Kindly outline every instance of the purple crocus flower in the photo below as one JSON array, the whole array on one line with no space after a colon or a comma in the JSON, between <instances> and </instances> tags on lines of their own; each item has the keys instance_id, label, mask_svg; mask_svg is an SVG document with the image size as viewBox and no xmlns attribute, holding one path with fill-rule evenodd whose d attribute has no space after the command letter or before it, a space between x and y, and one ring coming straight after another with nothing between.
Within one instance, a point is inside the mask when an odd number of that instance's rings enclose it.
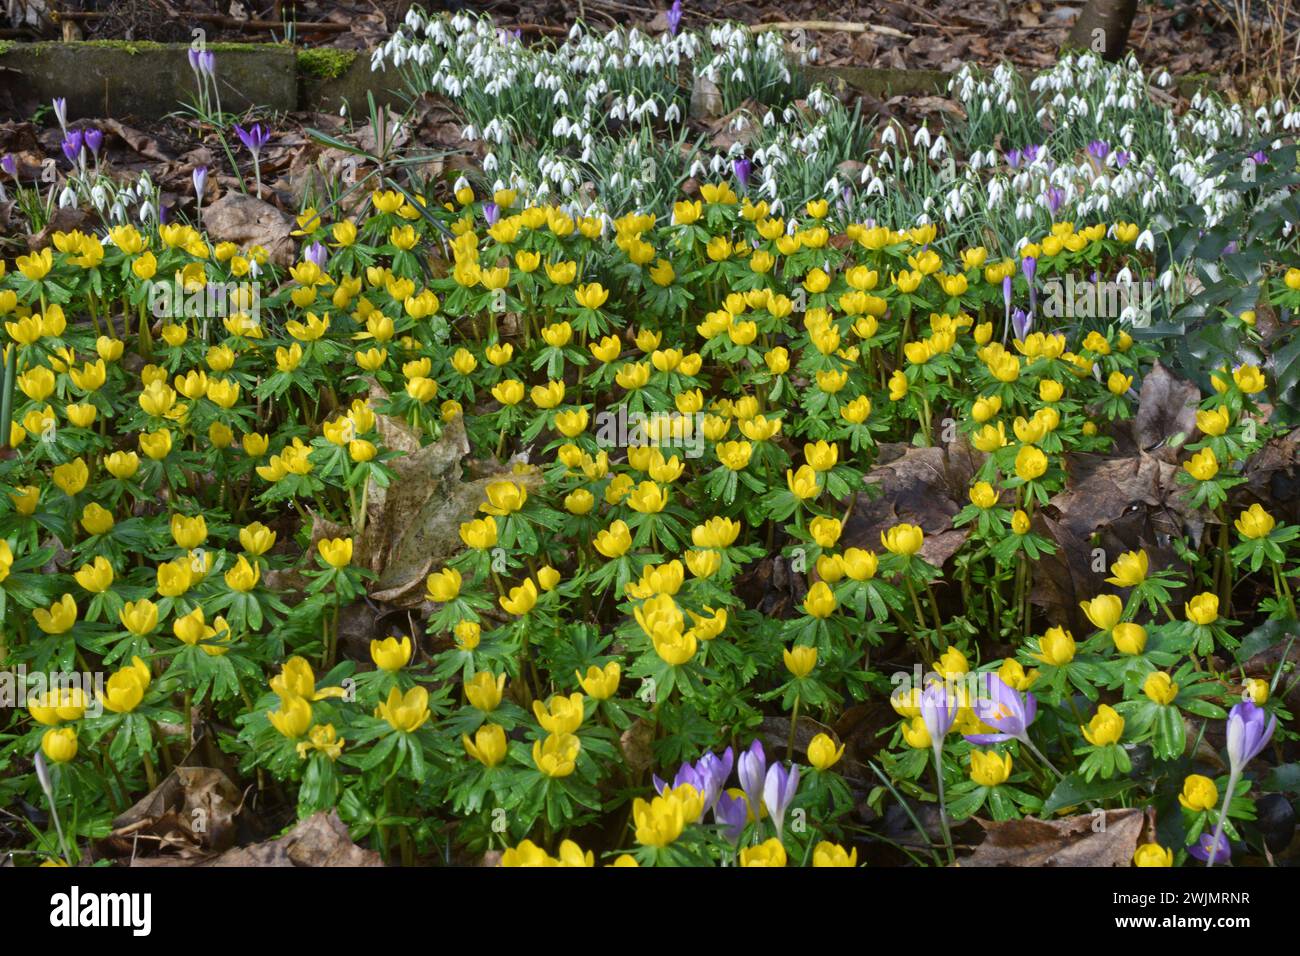
<instances>
[{"instance_id":1,"label":"purple crocus flower","mask_svg":"<svg viewBox=\"0 0 1300 956\"><path fill-rule=\"evenodd\" d=\"M798 789L800 770L798 765L794 765L788 770L779 762L769 768L766 774L763 793L764 804L776 830L778 839L783 835L784 816Z\"/></svg>"},{"instance_id":2,"label":"purple crocus flower","mask_svg":"<svg viewBox=\"0 0 1300 956\"><path fill-rule=\"evenodd\" d=\"M1132 160L1132 154L1125 150L1118 150L1114 153L1115 165L1119 168L1124 168Z\"/></svg>"},{"instance_id":3,"label":"purple crocus flower","mask_svg":"<svg viewBox=\"0 0 1300 956\"><path fill-rule=\"evenodd\" d=\"M205 74L211 78L215 78L215 53L206 50L201 52L199 58L200 68Z\"/></svg>"},{"instance_id":4,"label":"purple crocus flower","mask_svg":"<svg viewBox=\"0 0 1300 956\"><path fill-rule=\"evenodd\" d=\"M67 109L66 98L62 97L56 97L52 102L54 112L61 129L67 134Z\"/></svg>"},{"instance_id":5,"label":"purple crocus flower","mask_svg":"<svg viewBox=\"0 0 1300 956\"><path fill-rule=\"evenodd\" d=\"M1087 153L1092 157L1100 162L1104 162L1111 152L1109 144L1101 140L1092 140L1087 147Z\"/></svg>"},{"instance_id":6,"label":"purple crocus flower","mask_svg":"<svg viewBox=\"0 0 1300 956\"><path fill-rule=\"evenodd\" d=\"M673 780L672 787L675 788L687 784L693 787L702 794L704 793L704 781L695 766L688 762L680 766ZM668 787L668 783L656 775L651 776L657 794L662 794Z\"/></svg>"},{"instance_id":7,"label":"purple crocus flower","mask_svg":"<svg viewBox=\"0 0 1300 956\"><path fill-rule=\"evenodd\" d=\"M1022 261L1021 266L1023 274L1028 283L1030 296L1030 310L1031 316L1036 310L1036 291L1035 280L1037 261L1036 257L1025 257Z\"/></svg>"},{"instance_id":8,"label":"purple crocus flower","mask_svg":"<svg viewBox=\"0 0 1300 956\"><path fill-rule=\"evenodd\" d=\"M748 158L743 156L732 161L733 171L737 180L743 188L747 188L752 171L752 161Z\"/></svg>"},{"instance_id":9,"label":"purple crocus flower","mask_svg":"<svg viewBox=\"0 0 1300 956\"><path fill-rule=\"evenodd\" d=\"M1015 339L1023 341L1033 325L1033 314L1016 307L1011 316L1011 325Z\"/></svg>"},{"instance_id":10,"label":"purple crocus flower","mask_svg":"<svg viewBox=\"0 0 1300 956\"><path fill-rule=\"evenodd\" d=\"M94 157L98 157L98 155L103 143L103 133L97 127L90 127L84 131L84 141L86 146Z\"/></svg>"},{"instance_id":11,"label":"purple crocus flower","mask_svg":"<svg viewBox=\"0 0 1300 956\"><path fill-rule=\"evenodd\" d=\"M735 762L733 750L729 746L720 756L710 752L703 755L696 764L696 769L703 780L706 809L712 809L717 803L728 778L729 778Z\"/></svg>"},{"instance_id":12,"label":"purple crocus flower","mask_svg":"<svg viewBox=\"0 0 1300 956\"><path fill-rule=\"evenodd\" d=\"M755 739L747 750L739 755L737 766L739 779L750 805L754 810L756 817L762 801L764 782L767 766L765 754L760 741Z\"/></svg>"},{"instance_id":13,"label":"purple crocus flower","mask_svg":"<svg viewBox=\"0 0 1300 956\"><path fill-rule=\"evenodd\" d=\"M1040 147L1034 143L1023 148L1023 160L1026 165L1031 164L1037 160L1040 152Z\"/></svg>"},{"instance_id":14,"label":"purple crocus flower","mask_svg":"<svg viewBox=\"0 0 1300 956\"><path fill-rule=\"evenodd\" d=\"M666 17L669 33L674 36L677 34L683 16L683 12L681 0L674 0L674 2L666 14Z\"/></svg>"},{"instance_id":15,"label":"purple crocus flower","mask_svg":"<svg viewBox=\"0 0 1300 956\"><path fill-rule=\"evenodd\" d=\"M1268 155L1262 150L1253 154L1252 158L1257 165L1263 165L1268 163Z\"/></svg>"},{"instance_id":16,"label":"purple crocus flower","mask_svg":"<svg viewBox=\"0 0 1300 956\"><path fill-rule=\"evenodd\" d=\"M63 153L71 165L76 166L84 146L84 134L77 129L66 134L61 145Z\"/></svg>"},{"instance_id":17,"label":"purple crocus flower","mask_svg":"<svg viewBox=\"0 0 1300 956\"><path fill-rule=\"evenodd\" d=\"M1024 740L1027 735L1027 730L1036 717L1037 703L1033 693L1022 694L1007 684L996 674L990 674L989 696L979 697L973 702L973 710L982 723L995 729L996 733L965 735L967 742L983 746L1013 739ZM1019 332L1017 338L1024 337Z\"/></svg>"},{"instance_id":18,"label":"purple crocus flower","mask_svg":"<svg viewBox=\"0 0 1300 956\"><path fill-rule=\"evenodd\" d=\"M934 674L922 691L920 709L923 722L929 734L936 751L942 748L943 741L955 720L958 707L956 689L948 682Z\"/></svg>"},{"instance_id":19,"label":"purple crocus flower","mask_svg":"<svg viewBox=\"0 0 1300 956\"><path fill-rule=\"evenodd\" d=\"M1045 196L1049 210L1054 217L1058 213L1065 200L1065 194L1059 187L1051 186L1046 191Z\"/></svg>"},{"instance_id":20,"label":"purple crocus flower","mask_svg":"<svg viewBox=\"0 0 1300 956\"><path fill-rule=\"evenodd\" d=\"M192 70L197 74L201 72L202 68L201 63L201 59L202 51L191 46L188 51L188 60Z\"/></svg>"},{"instance_id":21,"label":"purple crocus flower","mask_svg":"<svg viewBox=\"0 0 1300 956\"><path fill-rule=\"evenodd\" d=\"M1233 707L1229 713L1227 727L1227 746L1230 768L1237 775L1269 742L1276 727L1277 719L1250 700L1244 700Z\"/></svg>"},{"instance_id":22,"label":"purple crocus flower","mask_svg":"<svg viewBox=\"0 0 1300 956\"><path fill-rule=\"evenodd\" d=\"M483 209L484 216L488 226L492 226L496 224L500 216L500 207L494 202L490 201L484 204Z\"/></svg>"},{"instance_id":23,"label":"purple crocus flower","mask_svg":"<svg viewBox=\"0 0 1300 956\"><path fill-rule=\"evenodd\" d=\"M324 245L318 241L314 241L304 252L304 258L313 263L319 268L324 269L329 256L328 251Z\"/></svg>"},{"instance_id":24,"label":"purple crocus flower","mask_svg":"<svg viewBox=\"0 0 1300 956\"><path fill-rule=\"evenodd\" d=\"M6 154L0 158L0 170L12 177L17 177L17 167L16 158L11 154Z\"/></svg>"},{"instance_id":25,"label":"purple crocus flower","mask_svg":"<svg viewBox=\"0 0 1300 956\"><path fill-rule=\"evenodd\" d=\"M1022 150L1018 148L1014 148L1005 154L1006 161L1009 167L1013 169L1018 169L1021 165L1023 161L1023 154Z\"/></svg>"},{"instance_id":26,"label":"purple crocus flower","mask_svg":"<svg viewBox=\"0 0 1300 956\"><path fill-rule=\"evenodd\" d=\"M1003 341L1005 345L1007 330L1010 329L1013 291L1013 284L1011 276L1009 275L1003 277L1002 286L1002 294L1004 302L1004 332Z\"/></svg>"},{"instance_id":27,"label":"purple crocus flower","mask_svg":"<svg viewBox=\"0 0 1300 956\"><path fill-rule=\"evenodd\" d=\"M238 137L247 149L256 156L269 140L271 133L259 124L254 124L247 130L237 124L233 127Z\"/></svg>"},{"instance_id":28,"label":"purple crocus flower","mask_svg":"<svg viewBox=\"0 0 1300 956\"><path fill-rule=\"evenodd\" d=\"M208 171L207 166L199 166L194 169L192 173L192 179L196 195L201 201L205 193Z\"/></svg>"},{"instance_id":29,"label":"purple crocus flower","mask_svg":"<svg viewBox=\"0 0 1300 956\"><path fill-rule=\"evenodd\" d=\"M747 821L748 811L745 798L724 792L720 794L714 810L714 820L723 826L723 833L727 840L733 844L737 844L741 837Z\"/></svg>"},{"instance_id":30,"label":"purple crocus flower","mask_svg":"<svg viewBox=\"0 0 1300 956\"><path fill-rule=\"evenodd\" d=\"M259 196L261 191L260 176L260 152L269 140L271 134L258 123L246 130L236 124L234 130L241 141L252 154L257 192Z\"/></svg>"},{"instance_id":31,"label":"purple crocus flower","mask_svg":"<svg viewBox=\"0 0 1300 956\"><path fill-rule=\"evenodd\" d=\"M1212 865L1215 859L1229 859L1231 855L1231 844L1227 837L1217 830L1215 834L1202 833L1198 840L1188 848L1189 854L1197 859Z\"/></svg>"}]
</instances>

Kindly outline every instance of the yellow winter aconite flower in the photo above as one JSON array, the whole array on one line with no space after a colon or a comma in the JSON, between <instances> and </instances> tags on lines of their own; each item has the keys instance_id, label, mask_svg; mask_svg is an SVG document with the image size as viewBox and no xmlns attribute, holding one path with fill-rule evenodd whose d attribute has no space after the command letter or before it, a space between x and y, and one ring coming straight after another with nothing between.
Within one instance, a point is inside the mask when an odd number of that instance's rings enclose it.
<instances>
[{"instance_id":1,"label":"yellow winter aconite flower","mask_svg":"<svg viewBox=\"0 0 1300 956\"><path fill-rule=\"evenodd\" d=\"M233 567L225 573L224 578L227 585L234 591L242 593L251 591L259 582L261 575L261 567L257 564L250 564L246 556L240 555Z\"/></svg>"},{"instance_id":2,"label":"yellow winter aconite flower","mask_svg":"<svg viewBox=\"0 0 1300 956\"><path fill-rule=\"evenodd\" d=\"M660 795L648 801L638 797L634 800L632 814L635 825L635 839L643 846L662 848L671 844L680 836L686 825L686 807L681 799Z\"/></svg>"},{"instance_id":3,"label":"yellow winter aconite flower","mask_svg":"<svg viewBox=\"0 0 1300 956\"><path fill-rule=\"evenodd\" d=\"M1210 810L1219 803L1219 793L1214 781L1202 775L1196 774L1190 774L1184 779L1182 791L1178 798L1180 804L1188 810L1197 811Z\"/></svg>"},{"instance_id":4,"label":"yellow winter aconite flower","mask_svg":"<svg viewBox=\"0 0 1300 956\"><path fill-rule=\"evenodd\" d=\"M817 581L809 590L803 603L804 610L813 618L822 619L828 618L836 610L838 602L834 594L825 581Z\"/></svg>"},{"instance_id":5,"label":"yellow winter aconite flower","mask_svg":"<svg viewBox=\"0 0 1300 956\"><path fill-rule=\"evenodd\" d=\"M575 733L582 723L584 716L584 699L582 694L574 693L567 697L560 695L553 696L545 707L541 701L533 701L533 711L539 723L549 733L556 734Z\"/></svg>"},{"instance_id":6,"label":"yellow winter aconite flower","mask_svg":"<svg viewBox=\"0 0 1300 956\"><path fill-rule=\"evenodd\" d=\"M1117 595L1101 595L1089 601L1080 602L1080 606L1091 623L1101 631L1111 631L1120 620L1123 612L1123 603Z\"/></svg>"},{"instance_id":7,"label":"yellow winter aconite flower","mask_svg":"<svg viewBox=\"0 0 1300 956\"><path fill-rule=\"evenodd\" d=\"M807 753L809 764L819 770L827 770L836 764L844 754L845 746L841 743L838 748L830 736L824 733L818 733L808 744Z\"/></svg>"},{"instance_id":8,"label":"yellow winter aconite flower","mask_svg":"<svg viewBox=\"0 0 1300 956\"><path fill-rule=\"evenodd\" d=\"M1147 640L1147 632L1143 626L1133 622L1117 623L1111 631L1112 640L1118 652L1122 654L1133 655L1141 654L1145 648Z\"/></svg>"},{"instance_id":9,"label":"yellow winter aconite flower","mask_svg":"<svg viewBox=\"0 0 1300 956\"><path fill-rule=\"evenodd\" d=\"M1262 706L1268 701L1270 694L1270 686L1268 681L1260 678L1247 678L1243 683L1243 697L1248 698L1258 706Z\"/></svg>"},{"instance_id":10,"label":"yellow winter aconite flower","mask_svg":"<svg viewBox=\"0 0 1300 956\"><path fill-rule=\"evenodd\" d=\"M318 552L328 565L334 568L339 569L349 565L353 556L353 538L323 539L317 542Z\"/></svg>"},{"instance_id":11,"label":"yellow winter aconite flower","mask_svg":"<svg viewBox=\"0 0 1300 956\"><path fill-rule=\"evenodd\" d=\"M596 700L606 700L613 697L618 687L621 675L621 669L618 661L610 661L602 668L595 665L589 666L585 674L581 672L574 672L585 694Z\"/></svg>"},{"instance_id":12,"label":"yellow winter aconite flower","mask_svg":"<svg viewBox=\"0 0 1300 956\"><path fill-rule=\"evenodd\" d=\"M955 679L969 672L970 666L966 657L957 647L949 647L939 658L935 665L935 670L946 679Z\"/></svg>"},{"instance_id":13,"label":"yellow winter aconite flower","mask_svg":"<svg viewBox=\"0 0 1300 956\"><path fill-rule=\"evenodd\" d=\"M47 635L57 635L65 633L70 630L77 620L78 616L78 609L72 594L66 593L58 600L53 603L47 608L36 608L32 610L32 616L40 630Z\"/></svg>"},{"instance_id":14,"label":"yellow winter aconite flower","mask_svg":"<svg viewBox=\"0 0 1300 956\"><path fill-rule=\"evenodd\" d=\"M393 672L399 671L410 662L413 651L413 645L409 636L404 636L400 639L391 636L381 640L372 639L370 643L370 650L371 658L377 667L384 671Z\"/></svg>"},{"instance_id":15,"label":"yellow winter aconite flower","mask_svg":"<svg viewBox=\"0 0 1300 956\"><path fill-rule=\"evenodd\" d=\"M1124 719L1109 705L1101 704L1089 724L1081 727L1082 732L1086 740L1095 746L1103 746L1116 743L1120 740L1124 727Z\"/></svg>"},{"instance_id":16,"label":"yellow winter aconite flower","mask_svg":"<svg viewBox=\"0 0 1300 956\"><path fill-rule=\"evenodd\" d=\"M377 706L374 715L384 720L395 730L407 733L411 733L419 729L430 718L431 714L428 704L428 691L422 686L417 685L411 688L404 694L395 686L390 690L387 700Z\"/></svg>"},{"instance_id":17,"label":"yellow winter aconite flower","mask_svg":"<svg viewBox=\"0 0 1300 956\"><path fill-rule=\"evenodd\" d=\"M510 589L508 596L500 596L499 601L501 607L509 613L521 617L529 613L536 604L538 596L538 588L532 579L527 579L520 585Z\"/></svg>"},{"instance_id":18,"label":"yellow winter aconite flower","mask_svg":"<svg viewBox=\"0 0 1300 956\"><path fill-rule=\"evenodd\" d=\"M1054 627L1047 630L1045 634L1039 639L1039 652L1031 655L1044 663L1057 666L1062 666L1072 661L1075 655L1076 643L1070 632L1060 627Z\"/></svg>"},{"instance_id":19,"label":"yellow winter aconite flower","mask_svg":"<svg viewBox=\"0 0 1300 956\"><path fill-rule=\"evenodd\" d=\"M1219 470L1219 464L1212 448L1204 448L1183 464L1184 471L1197 481L1207 481L1215 477Z\"/></svg>"},{"instance_id":20,"label":"yellow winter aconite flower","mask_svg":"<svg viewBox=\"0 0 1300 956\"><path fill-rule=\"evenodd\" d=\"M991 751L982 751L973 748L970 754L971 763L970 776L975 783L985 787L996 787L1003 783L1010 777L1012 769L1012 759L1009 753L1000 755Z\"/></svg>"},{"instance_id":21,"label":"yellow winter aconite flower","mask_svg":"<svg viewBox=\"0 0 1300 956\"><path fill-rule=\"evenodd\" d=\"M893 554L909 557L918 553L924 544L924 533L919 526L906 523L901 523L881 532L881 541L886 550Z\"/></svg>"},{"instance_id":22,"label":"yellow winter aconite flower","mask_svg":"<svg viewBox=\"0 0 1300 956\"><path fill-rule=\"evenodd\" d=\"M1147 677L1143 685L1143 691L1146 696L1157 704L1166 705L1171 704L1177 696L1179 688L1167 672L1153 671Z\"/></svg>"},{"instance_id":23,"label":"yellow winter aconite flower","mask_svg":"<svg viewBox=\"0 0 1300 956\"><path fill-rule=\"evenodd\" d=\"M1267 537L1275 527L1275 519L1263 508L1255 502L1233 522L1239 533L1246 539L1253 540Z\"/></svg>"},{"instance_id":24,"label":"yellow winter aconite flower","mask_svg":"<svg viewBox=\"0 0 1300 956\"><path fill-rule=\"evenodd\" d=\"M847 852L842 846L826 841L821 841L814 847L812 862L813 867L833 867L856 868L858 859L857 847Z\"/></svg>"},{"instance_id":25,"label":"yellow winter aconite flower","mask_svg":"<svg viewBox=\"0 0 1300 956\"><path fill-rule=\"evenodd\" d=\"M478 728L472 740L467 734L462 734L462 743L467 755L489 768L499 766L505 759L507 752L507 741L504 730L501 726L486 722Z\"/></svg>"},{"instance_id":26,"label":"yellow winter aconite flower","mask_svg":"<svg viewBox=\"0 0 1300 956\"><path fill-rule=\"evenodd\" d=\"M1149 559L1144 549L1134 552L1124 552L1111 567L1112 577L1106 579L1108 583L1123 587L1133 587L1143 582L1149 569Z\"/></svg>"},{"instance_id":27,"label":"yellow winter aconite flower","mask_svg":"<svg viewBox=\"0 0 1300 956\"><path fill-rule=\"evenodd\" d=\"M1147 843L1138 847L1134 854L1133 863L1134 867L1172 867L1174 860L1173 851L1154 843Z\"/></svg>"},{"instance_id":28,"label":"yellow winter aconite flower","mask_svg":"<svg viewBox=\"0 0 1300 956\"><path fill-rule=\"evenodd\" d=\"M1211 592L1205 592L1193 597L1185 606L1186 619L1194 624L1201 626L1212 624L1218 619L1219 599L1217 595Z\"/></svg>"},{"instance_id":29,"label":"yellow winter aconite flower","mask_svg":"<svg viewBox=\"0 0 1300 956\"><path fill-rule=\"evenodd\" d=\"M742 848L739 855L739 864L743 867L785 867L787 862L787 854L780 840L773 837L762 843Z\"/></svg>"},{"instance_id":30,"label":"yellow winter aconite flower","mask_svg":"<svg viewBox=\"0 0 1300 956\"><path fill-rule=\"evenodd\" d=\"M504 673L497 675L484 671L477 673L463 684L466 697L471 706L485 713L495 710L500 704L504 690L506 677Z\"/></svg>"},{"instance_id":31,"label":"yellow winter aconite flower","mask_svg":"<svg viewBox=\"0 0 1300 956\"><path fill-rule=\"evenodd\" d=\"M41 737L41 749L46 758L52 762L58 764L66 763L74 759L78 751L78 744L76 730L70 727L48 729Z\"/></svg>"},{"instance_id":32,"label":"yellow winter aconite flower","mask_svg":"<svg viewBox=\"0 0 1300 956\"><path fill-rule=\"evenodd\" d=\"M570 733L551 734L534 743L532 750L533 761L537 769L548 777L557 778L567 777L574 772L581 749L581 743L578 737Z\"/></svg>"},{"instance_id":33,"label":"yellow winter aconite flower","mask_svg":"<svg viewBox=\"0 0 1300 956\"><path fill-rule=\"evenodd\" d=\"M312 724L313 717L311 703L296 694L281 694L278 708L267 711L266 716L273 727L284 737L295 740L307 733Z\"/></svg>"},{"instance_id":34,"label":"yellow winter aconite flower","mask_svg":"<svg viewBox=\"0 0 1300 956\"><path fill-rule=\"evenodd\" d=\"M88 701L85 692L79 687L61 687L43 690L30 696L27 703L29 713L37 723L46 726L53 726L62 722L80 720L84 715Z\"/></svg>"}]
</instances>

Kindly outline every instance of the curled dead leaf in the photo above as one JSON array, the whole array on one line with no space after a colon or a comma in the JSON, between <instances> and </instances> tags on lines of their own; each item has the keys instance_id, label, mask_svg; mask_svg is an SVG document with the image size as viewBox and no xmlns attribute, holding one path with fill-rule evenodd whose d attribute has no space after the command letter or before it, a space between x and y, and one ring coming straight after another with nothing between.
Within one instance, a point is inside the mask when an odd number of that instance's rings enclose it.
<instances>
[{"instance_id":1,"label":"curled dead leaf","mask_svg":"<svg viewBox=\"0 0 1300 956\"><path fill-rule=\"evenodd\" d=\"M1004 866L1027 867L1052 866L1129 866L1145 827L1145 815L1140 809L1116 809L1046 821L1033 818L995 822L978 819L986 834L985 839L972 855L961 860L960 866Z\"/></svg>"}]
</instances>

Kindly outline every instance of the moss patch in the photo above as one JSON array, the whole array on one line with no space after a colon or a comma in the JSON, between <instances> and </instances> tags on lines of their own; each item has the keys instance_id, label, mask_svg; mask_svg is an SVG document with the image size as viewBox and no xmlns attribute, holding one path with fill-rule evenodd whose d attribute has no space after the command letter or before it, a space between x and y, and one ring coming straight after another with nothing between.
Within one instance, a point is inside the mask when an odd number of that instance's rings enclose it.
<instances>
[{"instance_id":1,"label":"moss patch","mask_svg":"<svg viewBox=\"0 0 1300 956\"><path fill-rule=\"evenodd\" d=\"M345 74L351 67L358 54L354 51L348 51L331 48L314 48L300 50L297 55L297 68L300 75L321 79L335 79Z\"/></svg>"}]
</instances>

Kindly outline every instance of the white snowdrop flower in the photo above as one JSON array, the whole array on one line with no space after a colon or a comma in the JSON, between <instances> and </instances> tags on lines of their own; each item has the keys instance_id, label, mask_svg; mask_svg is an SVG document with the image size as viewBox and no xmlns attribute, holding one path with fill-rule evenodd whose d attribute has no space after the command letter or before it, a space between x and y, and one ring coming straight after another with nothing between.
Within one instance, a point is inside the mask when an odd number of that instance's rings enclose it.
<instances>
[{"instance_id":1,"label":"white snowdrop flower","mask_svg":"<svg viewBox=\"0 0 1300 956\"><path fill-rule=\"evenodd\" d=\"M896 135L894 125L888 125L882 133L881 138L882 145L896 145Z\"/></svg>"},{"instance_id":2,"label":"white snowdrop flower","mask_svg":"<svg viewBox=\"0 0 1300 956\"><path fill-rule=\"evenodd\" d=\"M58 202L59 209L76 208L77 204L77 197L75 192L70 186L65 186L59 195Z\"/></svg>"},{"instance_id":3,"label":"white snowdrop flower","mask_svg":"<svg viewBox=\"0 0 1300 956\"><path fill-rule=\"evenodd\" d=\"M885 196L885 186L882 180L878 177L874 177L868 186L866 191L868 196L874 195Z\"/></svg>"},{"instance_id":4,"label":"white snowdrop flower","mask_svg":"<svg viewBox=\"0 0 1300 956\"><path fill-rule=\"evenodd\" d=\"M913 138L913 145L925 148L931 147L931 137L927 127L923 124L917 130Z\"/></svg>"},{"instance_id":5,"label":"white snowdrop flower","mask_svg":"<svg viewBox=\"0 0 1300 956\"><path fill-rule=\"evenodd\" d=\"M1118 285L1126 287L1131 286L1133 282L1133 277L1130 267L1126 266L1116 274L1115 281ZM1113 232L1113 226L1111 231Z\"/></svg>"},{"instance_id":6,"label":"white snowdrop flower","mask_svg":"<svg viewBox=\"0 0 1300 956\"><path fill-rule=\"evenodd\" d=\"M485 173L495 173L498 167L498 162L495 153L488 153L483 159L482 167Z\"/></svg>"},{"instance_id":7,"label":"white snowdrop flower","mask_svg":"<svg viewBox=\"0 0 1300 956\"><path fill-rule=\"evenodd\" d=\"M1009 99L1006 104L1006 112L1010 115L1016 115L1018 111L1018 107L1016 101L1013 99Z\"/></svg>"},{"instance_id":8,"label":"white snowdrop flower","mask_svg":"<svg viewBox=\"0 0 1300 956\"><path fill-rule=\"evenodd\" d=\"M1135 248L1140 251L1144 249L1150 252L1154 252L1154 237L1149 228L1140 234L1135 242Z\"/></svg>"},{"instance_id":9,"label":"white snowdrop flower","mask_svg":"<svg viewBox=\"0 0 1300 956\"><path fill-rule=\"evenodd\" d=\"M913 166L913 162L910 156L909 156L904 159L902 170L903 175L909 174L912 170Z\"/></svg>"}]
</instances>

